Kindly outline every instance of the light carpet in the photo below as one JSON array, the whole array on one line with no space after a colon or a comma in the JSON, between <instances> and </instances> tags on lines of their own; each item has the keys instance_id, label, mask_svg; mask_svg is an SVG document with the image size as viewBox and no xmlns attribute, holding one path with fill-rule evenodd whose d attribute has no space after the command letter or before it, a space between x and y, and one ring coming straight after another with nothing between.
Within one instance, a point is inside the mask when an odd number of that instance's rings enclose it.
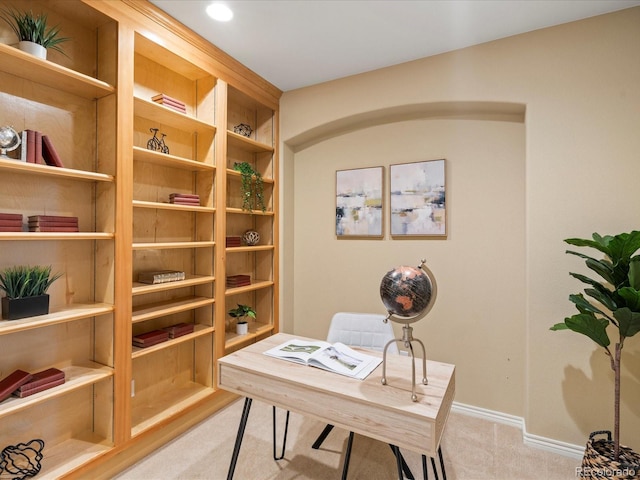
<instances>
[{"instance_id":1,"label":"light carpet","mask_svg":"<svg viewBox=\"0 0 640 480\"><path fill-rule=\"evenodd\" d=\"M451 412L441 444L445 463L447 480L575 480L579 460L523 445L521 429L457 413ZM325 426L322 422L291 413L285 457L278 461L273 460L272 406L254 400L250 414L233 480L319 480L340 479L348 434L345 430L334 428L319 450L310 447ZM226 480L244 400L237 400L118 475L116 480ZM348 480L397 480L395 457L388 445L357 434L354 440L348 475ZM404 450L404 456L416 479L423 479L421 456ZM277 409L278 454L280 453L285 411ZM436 479L429 463L428 479Z\"/></svg>"}]
</instances>

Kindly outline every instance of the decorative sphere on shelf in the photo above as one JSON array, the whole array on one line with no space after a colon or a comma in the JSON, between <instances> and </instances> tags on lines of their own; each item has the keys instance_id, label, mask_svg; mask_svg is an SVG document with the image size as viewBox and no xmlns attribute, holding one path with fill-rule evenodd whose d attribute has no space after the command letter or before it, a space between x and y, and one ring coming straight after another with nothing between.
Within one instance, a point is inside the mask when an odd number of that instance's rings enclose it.
<instances>
[{"instance_id":1,"label":"decorative sphere on shelf","mask_svg":"<svg viewBox=\"0 0 640 480\"><path fill-rule=\"evenodd\" d=\"M426 315L431 308L435 300L436 292L435 280L423 263L420 267L400 266L389 271L382 279L380 286L380 296L383 303L393 320L403 323L412 323Z\"/></svg>"},{"instance_id":2,"label":"decorative sphere on shelf","mask_svg":"<svg viewBox=\"0 0 640 480\"><path fill-rule=\"evenodd\" d=\"M249 246L254 246L258 244L260 240L260 236L258 232L254 230L249 230L244 233L243 238L244 243Z\"/></svg>"}]
</instances>

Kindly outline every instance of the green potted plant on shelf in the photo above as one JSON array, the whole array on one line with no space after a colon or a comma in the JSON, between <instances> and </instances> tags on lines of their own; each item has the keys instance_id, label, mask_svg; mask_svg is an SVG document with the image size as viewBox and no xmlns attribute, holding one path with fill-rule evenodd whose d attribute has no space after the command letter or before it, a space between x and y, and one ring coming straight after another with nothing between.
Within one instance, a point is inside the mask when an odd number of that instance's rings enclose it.
<instances>
[{"instance_id":1,"label":"green potted plant on shelf","mask_svg":"<svg viewBox=\"0 0 640 480\"><path fill-rule=\"evenodd\" d=\"M52 49L66 55L59 45L60 44L69 40L69 38L60 36L60 27L56 25L47 29L47 15L43 13L35 14L30 10L29 12L22 12L11 7L0 10L0 16L12 29L18 38L18 48L35 55L46 60L47 49Z\"/></svg>"},{"instance_id":2,"label":"green potted plant on shelf","mask_svg":"<svg viewBox=\"0 0 640 480\"><path fill-rule=\"evenodd\" d=\"M241 190L243 202L242 209L244 210L251 211L255 209L259 209L263 212L267 211L264 201L264 184L262 175L258 172L247 162L235 162L233 169L241 174Z\"/></svg>"},{"instance_id":3,"label":"green potted plant on shelf","mask_svg":"<svg viewBox=\"0 0 640 480\"><path fill-rule=\"evenodd\" d=\"M47 314L49 310L49 295L46 293L53 282L59 278L62 274L51 275L52 266L15 266L4 269L0 274L0 289L7 293L2 299L2 317L6 320L13 320L33 316Z\"/></svg>"},{"instance_id":4,"label":"green potted plant on shelf","mask_svg":"<svg viewBox=\"0 0 640 480\"><path fill-rule=\"evenodd\" d=\"M584 259L587 267L598 275L598 280L578 273L569 274L586 285L583 293L569 295L569 299L579 312L553 326L551 330L570 330L587 336L603 349L610 362L614 375L614 430L613 443L609 431L594 432L590 436L583 460L583 472L592 472L594 477L603 478L600 474L605 471L628 470L640 475L640 455L629 448L620 445L620 373L622 352L626 339L640 332L640 255L636 254L640 247L640 230L611 236L601 236L595 232L592 236L593 240L573 238L564 240L568 244L578 247L587 247L595 249L604 254L604 259L598 259L570 250L565 252ZM616 336L613 349L608 332L610 326ZM608 440L593 438L598 434L608 434Z\"/></svg>"},{"instance_id":5,"label":"green potted plant on shelf","mask_svg":"<svg viewBox=\"0 0 640 480\"><path fill-rule=\"evenodd\" d=\"M250 318L256 319L256 311L251 307L247 305L241 304L237 304L236 308L230 310L228 313L231 317L238 319L236 325L236 330L238 334L246 334L248 331L248 324L247 319Z\"/></svg>"}]
</instances>

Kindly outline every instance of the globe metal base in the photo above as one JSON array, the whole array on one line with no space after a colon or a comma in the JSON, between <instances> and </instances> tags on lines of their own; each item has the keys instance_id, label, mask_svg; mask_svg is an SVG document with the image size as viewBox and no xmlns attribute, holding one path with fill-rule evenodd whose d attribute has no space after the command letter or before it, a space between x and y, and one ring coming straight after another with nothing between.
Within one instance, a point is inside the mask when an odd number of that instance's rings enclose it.
<instances>
[{"instance_id":1,"label":"globe metal base","mask_svg":"<svg viewBox=\"0 0 640 480\"><path fill-rule=\"evenodd\" d=\"M413 329L408 323L402 326L403 331L403 335L401 339L394 339L389 341L385 346L383 352L383 368L381 382L383 385L387 385L386 372L386 358L389 345L396 342L400 342L409 350L412 360L412 390L411 399L414 403L418 401L415 385L416 385L415 374L415 357L412 342L416 342L422 347L422 364L423 370L422 385L428 385L426 362L426 352L424 344L421 340L413 338L412 333Z\"/></svg>"}]
</instances>

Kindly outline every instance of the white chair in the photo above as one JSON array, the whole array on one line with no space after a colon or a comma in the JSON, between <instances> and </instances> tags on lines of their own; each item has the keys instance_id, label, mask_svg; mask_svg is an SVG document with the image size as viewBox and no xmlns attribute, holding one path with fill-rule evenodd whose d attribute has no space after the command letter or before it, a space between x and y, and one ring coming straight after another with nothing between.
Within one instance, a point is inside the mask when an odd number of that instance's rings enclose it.
<instances>
[{"instance_id":1,"label":"white chair","mask_svg":"<svg viewBox=\"0 0 640 480\"><path fill-rule=\"evenodd\" d=\"M343 312L339 312L332 317L327 338L328 343L339 342L351 346L360 347L382 352L387 343L396 338L390 321L385 322L386 315L376 314ZM343 467L342 480L346 479L347 475L354 434L350 431L347 445ZM397 447L390 445L407 478L414 479ZM311 447L318 450L321 445L334 426L328 423ZM397 344L393 341L387 349L387 354L400 354Z\"/></svg>"}]
</instances>

